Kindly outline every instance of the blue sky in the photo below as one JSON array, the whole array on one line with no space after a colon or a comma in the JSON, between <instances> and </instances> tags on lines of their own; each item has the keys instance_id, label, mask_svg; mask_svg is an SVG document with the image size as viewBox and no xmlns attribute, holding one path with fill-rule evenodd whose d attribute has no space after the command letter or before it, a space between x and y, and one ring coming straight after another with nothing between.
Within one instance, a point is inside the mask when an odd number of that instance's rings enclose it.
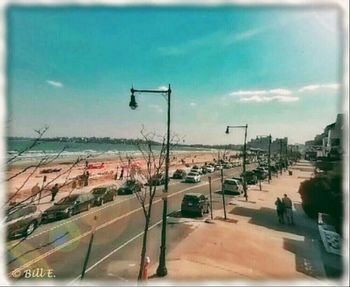
<instances>
[{"instance_id":1,"label":"blue sky","mask_svg":"<svg viewBox=\"0 0 350 287\"><path fill-rule=\"evenodd\" d=\"M302 142L312 138L336 118L341 103L340 70L341 56L340 52L342 35L338 29L339 12L335 9L308 9L227 7L193 8L126 7L122 8L50 8L10 7L7 12L8 76L8 120L9 134L17 136L34 136L33 130L46 125L50 126L47 136L102 136L136 138L143 124L150 131L165 132L166 100L161 96L145 94L136 96L139 106L134 112L128 108L131 84L140 89L157 89L172 84L172 131L185 138L187 143L206 143L210 144L239 143L243 142L243 129L228 136L224 134L226 125L249 124L248 138L271 133L273 137L289 137L290 142Z\"/></svg>"}]
</instances>

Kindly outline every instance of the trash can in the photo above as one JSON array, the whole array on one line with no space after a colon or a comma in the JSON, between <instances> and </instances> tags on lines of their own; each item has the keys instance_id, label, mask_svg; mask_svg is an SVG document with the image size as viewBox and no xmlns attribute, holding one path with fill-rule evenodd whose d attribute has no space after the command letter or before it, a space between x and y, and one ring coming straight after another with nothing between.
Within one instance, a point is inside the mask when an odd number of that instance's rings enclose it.
<instances>
[{"instance_id":1,"label":"trash can","mask_svg":"<svg viewBox=\"0 0 350 287\"><path fill-rule=\"evenodd\" d=\"M289 170L289 175L292 176L293 174L293 172Z\"/></svg>"}]
</instances>

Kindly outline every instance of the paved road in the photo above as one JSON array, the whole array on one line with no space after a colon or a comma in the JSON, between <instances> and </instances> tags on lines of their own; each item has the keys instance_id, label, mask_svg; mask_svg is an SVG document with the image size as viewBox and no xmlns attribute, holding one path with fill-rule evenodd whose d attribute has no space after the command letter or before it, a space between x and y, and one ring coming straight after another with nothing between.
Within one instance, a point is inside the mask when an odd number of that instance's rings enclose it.
<instances>
[{"instance_id":1,"label":"paved road","mask_svg":"<svg viewBox=\"0 0 350 287\"><path fill-rule=\"evenodd\" d=\"M85 279L107 279L134 280L137 276L137 269L139 262L142 235L144 226L144 217L139 203L133 194L126 196L118 196L115 201L100 207L94 208L87 212L74 216L70 219L42 225L29 237L22 241L8 241L7 263L9 277L23 278L25 273L42 268L46 271L50 268L57 279L68 280L78 280L81 272L91 233L91 228L94 216L97 215L97 226L87 272ZM207 176L203 176L201 182L196 184L190 184L175 180L170 181L168 200L168 213L170 217L178 218L178 211L180 207L183 194L187 192L196 192L209 193ZM161 196L162 186L157 191L152 212L151 227L149 238L148 255L155 261L159 255L159 246L162 212L162 201ZM168 223L167 249L171 249L191 231L190 226L185 224L176 224ZM220 172L211 173L213 196L213 209L222 208L222 196L214 191L220 190ZM241 168L234 168L224 171L225 176L239 175ZM227 196L227 204L231 196ZM250 165L251 170L255 165ZM47 277L47 272L42 276Z\"/></svg>"}]
</instances>

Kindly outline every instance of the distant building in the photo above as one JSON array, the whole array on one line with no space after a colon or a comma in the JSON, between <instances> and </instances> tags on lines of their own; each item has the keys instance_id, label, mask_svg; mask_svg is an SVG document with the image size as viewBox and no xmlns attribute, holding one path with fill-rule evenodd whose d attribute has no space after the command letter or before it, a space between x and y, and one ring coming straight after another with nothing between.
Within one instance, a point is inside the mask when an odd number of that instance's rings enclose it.
<instances>
[{"instance_id":1,"label":"distant building","mask_svg":"<svg viewBox=\"0 0 350 287\"><path fill-rule=\"evenodd\" d=\"M257 138L251 140L247 143L247 147L250 149L259 149L265 152L268 152L269 146L269 136L262 136L258 137L255 137ZM276 139L271 142L271 152L272 154L276 153L280 153L280 152L282 148L282 153L285 153L288 145L288 138L286 137L281 139Z\"/></svg>"},{"instance_id":2,"label":"distant building","mask_svg":"<svg viewBox=\"0 0 350 287\"><path fill-rule=\"evenodd\" d=\"M309 159L316 158L324 158L326 157L332 159L340 159L343 152L342 142L343 126L343 114L338 114L335 122L326 126L324 129L323 133L315 136L314 140L310 140L305 142L305 158Z\"/></svg>"}]
</instances>

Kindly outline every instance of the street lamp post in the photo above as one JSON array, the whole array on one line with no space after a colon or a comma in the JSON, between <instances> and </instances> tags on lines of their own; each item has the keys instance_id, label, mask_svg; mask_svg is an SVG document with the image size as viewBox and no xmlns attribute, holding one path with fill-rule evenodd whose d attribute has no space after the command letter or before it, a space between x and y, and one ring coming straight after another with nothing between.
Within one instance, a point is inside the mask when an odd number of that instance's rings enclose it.
<instances>
[{"instance_id":1,"label":"street lamp post","mask_svg":"<svg viewBox=\"0 0 350 287\"><path fill-rule=\"evenodd\" d=\"M243 151L243 184L244 196L246 200L247 201L248 201L247 186L245 176L246 178L246 146L247 134L248 124L247 124L243 126L227 126L226 133L227 134L229 134L229 130L235 128L244 128L245 130L244 144Z\"/></svg>"},{"instance_id":2,"label":"street lamp post","mask_svg":"<svg viewBox=\"0 0 350 287\"><path fill-rule=\"evenodd\" d=\"M280 174L282 174L282 139L279 139L280 147L280 161L279 159L280 165Z\"/></svg>"},{"instance_id":3,"label":"street lamp post","mask_svg":"<svg viewBox=\"0 0 350 287\"><path fill-rule=\"evenodd\" d=\"M268 182L269 184L272 178L271 175L271 150L272 138L271 134L267 137L269 138L268 151ZM260 137L266 137L265 135L261 135Z\"/></svg>"},{"instance_id":4,"label":"street lamp post","mask_svg":"<svg viewBox=\"0 0 350 287\"><path fill-rule=\"evenodd\" d=\"M161 241L159 261L159 265L156 272L158 276L162 277L167 275L166 261L165 257L166 245L166 238L167 216L167 197L166 195L168 191L169 171L169 165L170 159L169 161L170 139L170 118L171 88L169 83L167 90L137 90L132 87L130 91L131 91L131 97L129 105L131 109L137 109L137 103L135 97L135 93L153 93L158 94L167 95L167 135L166 148L165 171L165 178L164 191L165 195L163 198L163 205L162 222Z\"/></svg>"}]
</instances>

